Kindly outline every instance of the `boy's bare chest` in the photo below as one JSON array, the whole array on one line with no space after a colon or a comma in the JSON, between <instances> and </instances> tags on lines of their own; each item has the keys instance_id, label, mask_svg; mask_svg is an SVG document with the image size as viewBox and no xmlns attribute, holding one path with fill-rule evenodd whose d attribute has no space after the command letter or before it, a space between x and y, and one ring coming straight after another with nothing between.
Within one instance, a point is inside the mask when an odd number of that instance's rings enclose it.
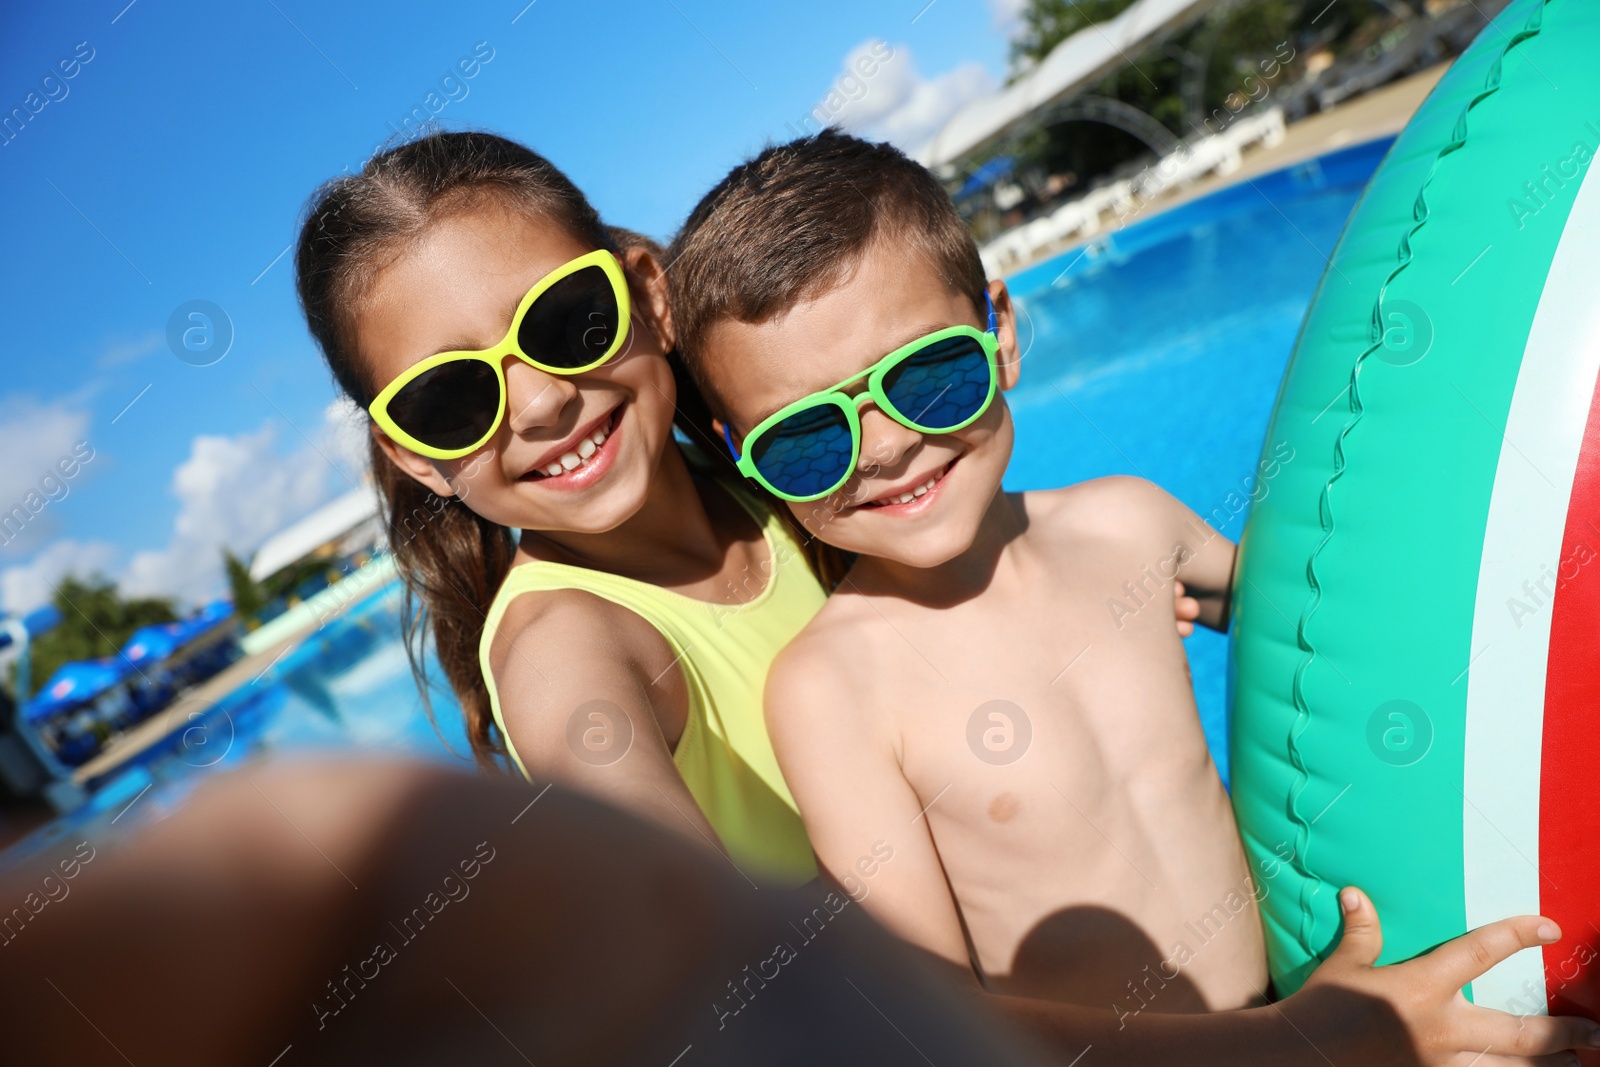
<instances>
[{"instance_id":1,"label":"boy's bare chest","mask_svg":"<svg viewBox=\"0 0 1600 1067\"><path fill-rule=\"evenodd\" d=\"M1108 609L1103 589L1062 584L1021 600L925 614L925 618L884 619L888 640L874 640L870 671L876 706L890 712L900 741L903 771L920 793L937 792L946 783L992 768L1010 768L1005 776L1014 781L1033 778L1031 771L1088 780L1117 775L1128 765L1148 765L1152 746L1173 723L1194 722L1192 690L1169 596L1130 616Z\"/></svg>"}]
</instances>

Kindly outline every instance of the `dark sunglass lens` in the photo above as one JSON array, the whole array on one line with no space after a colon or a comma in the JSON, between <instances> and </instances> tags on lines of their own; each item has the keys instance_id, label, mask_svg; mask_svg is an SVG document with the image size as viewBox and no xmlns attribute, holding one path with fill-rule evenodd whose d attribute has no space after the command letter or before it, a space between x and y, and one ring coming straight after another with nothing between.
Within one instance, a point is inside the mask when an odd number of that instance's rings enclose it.
<instances>
[{"instance_id":1,"label":"dark sunglass lens","mask_svg":"<svg viewBox=\"0 0 1600 1067\"><path fill-rule=\"evenodd\" d=\"M462 360L442 364L422 373L399 391L387 404L388 415L399 427L422 443L440 449L468 448L481 440L491 429L499 408L499 382L492 366L479 360Z\"/></svg>"},{"instance_id":2,"label":"dark sunglass lens","mask_svg":"<svg viewBox=\"0 0 1600 1067\"><path fill-rule=\"evenodd\" d=\"M918 426L933 431L949 430L976 416L990 394L992 370L981 344L970 336L955 336L929 345L907 357L883 377L884 394L899 413Z\"/></svg>"},{"instance_id":3,"label":"dark sunglass lens","mask_svg":"<svg viewBox=\"0 0 1600 1067\"><path fill-rule=\"evenodd\" d=\"M589 366L604 356L617 337L620 325L618 301L609 276L598 265L581 269L561 279L535 299L519 327L518 341L523 351L537 361L551 367L566 369Z\"/></svg>"},{"instance_id":4,"label":"dark sunglass lens","mask_svg":"<svg viewBox=\"0 0 1600 1067\"><path fill-rule=\"evenodd\" d=\"M848 474L854 451L850 425L842 409L828 403L800 411L765 431L751 443L751 457L756 468L774 488L796 497L812 497L830 490Z\"/></svg>"}]
</instances>

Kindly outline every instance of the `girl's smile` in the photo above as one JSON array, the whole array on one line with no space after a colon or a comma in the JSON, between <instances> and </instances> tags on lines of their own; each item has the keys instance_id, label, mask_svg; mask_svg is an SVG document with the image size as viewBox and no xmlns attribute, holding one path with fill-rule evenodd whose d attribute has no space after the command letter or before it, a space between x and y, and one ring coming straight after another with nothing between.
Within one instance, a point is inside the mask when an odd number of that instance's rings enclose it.
<instances>
[{"instance_id":1,"label":"girl's smile","mask_svg":"<svg viewBox=\"0 0 1600 1067\"><path fill-rule=\"evenodd\" d=\"M519 480L534 483L551 490L578 490L594 485L611 469L617 455L622 421L627 407L626 402L619 402L612 410L590 422L581 430L562 443L548 450Z\"/></svg>"}]
</instances>

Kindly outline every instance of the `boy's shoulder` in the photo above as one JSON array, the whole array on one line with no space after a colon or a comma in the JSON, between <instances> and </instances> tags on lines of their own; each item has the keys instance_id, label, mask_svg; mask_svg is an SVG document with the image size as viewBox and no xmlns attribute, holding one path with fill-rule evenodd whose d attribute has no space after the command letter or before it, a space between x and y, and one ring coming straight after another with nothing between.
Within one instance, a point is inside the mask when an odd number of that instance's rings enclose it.
<instances>
[{"instance_id":1,"label":"boy's shoulder","mask_svg":"<svg viewBox=\"0 0 1600 1067\"><path fill-rule=\"evenodd\" d=\"M1124 541L1139 544L1164 541L1181 527L1188 513L1186 507L1162 488L1144 478L1115 474L1055 489L1029 491L1023 494L1030 533L1051 541L1082 539Z\"/></svg>"},{"instance_id":2,"label":"boy's shoulder","mask_svg":"<svg viewBox=\"0 0 1600 1067\"><path fill-rule=\"evenodd\" d=\"M858 707L873 703L867 695L876 687L870 664L884 661L874 648L885 626L865 597L845 590L834 593L800 633L781 650L769 669L766 691L766 707L769 726L793 707L815 730L818 716L836 715L842 719L855 718Z\"/></svg>"}]
</instances>

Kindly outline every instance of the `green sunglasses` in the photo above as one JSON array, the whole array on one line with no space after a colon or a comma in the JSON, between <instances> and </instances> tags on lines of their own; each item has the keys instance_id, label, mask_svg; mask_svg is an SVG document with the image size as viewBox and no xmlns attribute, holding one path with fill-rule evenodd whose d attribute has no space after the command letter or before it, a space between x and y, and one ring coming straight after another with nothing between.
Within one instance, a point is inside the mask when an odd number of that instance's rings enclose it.
<instances>
[{"instance_id":1,"label":"green sunglasses","mask_svg":"<svg viewBox=\"0 0 1600 1067\"><path fill-rule=\"evenodd\" d=\"M890 418L923 434L946 434L965 428L988 411L997 390L998 323L992 302L986 291L987 328L983 332L964 324L935 331L890 353L869 368L827 389L804 397L762 420L745 438L742 455L726 425L723 430L727 446L740 472L780 498L792 502L808 502L828 496L839 490L857 469L861 447L860 404L869 399ZM851 397L842 390L866 378L867 390Z\"/></svg>"}]
</instances>

